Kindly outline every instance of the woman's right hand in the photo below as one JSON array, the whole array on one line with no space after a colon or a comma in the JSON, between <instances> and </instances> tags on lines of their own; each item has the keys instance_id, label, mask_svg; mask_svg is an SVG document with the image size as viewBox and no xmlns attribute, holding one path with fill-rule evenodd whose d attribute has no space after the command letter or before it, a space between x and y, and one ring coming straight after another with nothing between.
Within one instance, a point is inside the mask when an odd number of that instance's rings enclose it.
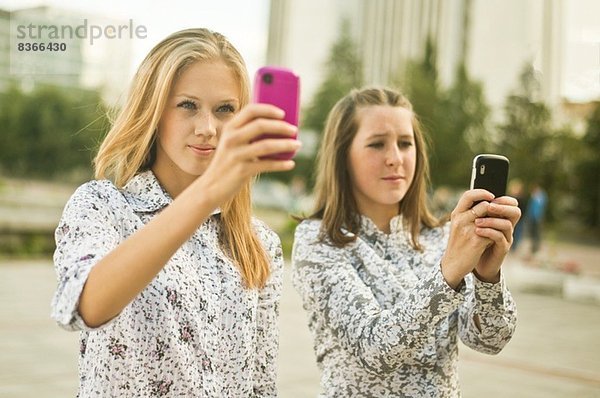
<instances>
[{"instance_id":1,"label":"woman's right hand","mask_svg":"<svg viewBox=\"0 0 600 398\"><path fill-rule=\"evenodd\" d=\"M482 189L474 189L465 192L461 197L455 208L451 214L451 225L450 234L447 247L441 261L442 273L445 279L452 288L456 289L467 274L473 271L485 249L493 243L491 239L479 236L475 232L476 227L474 221L481 216L487 214L487 208L489 204L494 198L494 194ZM474 202L481 202L474 206Z\"/></svg>"},{"instance_id":2,"label":"woman's right hand","mask_svg":"<svg viewBox=\"0 0 600 398\"><path fill-rule=\"evenodd\" d=\"M243 185L253 177L263 172L284 171L291 170L295 164L293 160L260 159L266 155L284 152L296 152L301 146L300 141L292 138L297 131L297 127L283 121L284 112L275 106L266 104L249 104L224 125L217 146L213 159L204 174L198 179L204 184L205 192L217 207L235 195ZM276 134L288 139L271 138L256 140L256 138L265 133Z\"/></svg>"}]
</instances>

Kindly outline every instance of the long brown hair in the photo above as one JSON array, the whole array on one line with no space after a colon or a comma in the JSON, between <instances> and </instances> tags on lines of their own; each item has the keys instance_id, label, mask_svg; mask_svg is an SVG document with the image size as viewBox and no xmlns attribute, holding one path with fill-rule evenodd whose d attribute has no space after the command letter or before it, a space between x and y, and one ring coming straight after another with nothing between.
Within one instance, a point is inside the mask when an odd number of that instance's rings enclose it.
<instances>
[{"instance_id":1,"label":"long brown hair","mask_svg":"<svg viewBox=\"0 0 600 398\"><path fill-rule=\"evenodd\" d=\"M355 137L359 127L357 116L358 109L371 106L386 105L405 108L411 112L417 155L415 173L412 183L403 199L399 203L399 213L403 215L403 222L410 232L412 246L417 249L422 249L418 239L422 226L433 227L440 224L427 207L427 189L429 182L429 168L425 138L417 116L413 113L412 105L407 98L397 91L390 88L368 87L353 90L337 102L330 112L327 119L322 143L317 158L317 172L315 190L315 208L311 218L322 219L323 233L336 245L341 247L355 240L360 228L360 216L353 192L351 179L348 170L348 159L350 147ZM350 235L343 232L342 228L354 234Z\"/></svg>"},{"instance_id":2,"label":"long brown hair","mask_svg":"<svg viewBox=\"0 0 600 398\"><path fill-rule=\"evenodd\" d=\"M125 103L114 121L110 130L103 141L94 160L96 179L109 178L119 187L123 187L132 178L141 171L151 168L154 162L156 131L173 83L186 67L198 61L207 62L218 60L223 61L231 70L239 83L240 106L247 105L250 95L249 81L245 64L240 54L223 35L206 29L187 29L172 34L156 45L143 60L134 77ZM221 243L225 250L239 268L246 287L253 288L260 288L264 286L270 274L269 260L251 224L251 183L247 183L235 197L221 207L222 234Z\"/></svg>"}]
</instances>

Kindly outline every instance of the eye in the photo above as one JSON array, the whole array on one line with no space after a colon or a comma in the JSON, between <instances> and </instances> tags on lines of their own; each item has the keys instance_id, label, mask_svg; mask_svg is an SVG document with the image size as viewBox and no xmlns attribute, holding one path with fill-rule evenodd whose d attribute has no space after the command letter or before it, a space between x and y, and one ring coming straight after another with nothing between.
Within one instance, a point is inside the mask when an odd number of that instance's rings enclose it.
<instances>
[{"instance_id":1,"label":"eye","mask_svg":"<svg viewBox=\"0 0 600 398\"><path fill-rule=\"evenodd\" d=\"M369 143L368 147L373 147L371 148L379 149L384 147L384 143L382 142L375 142L370 144Z\"/></svg>"},{"instance_id":2,"label":"eye","mask_svg":"<svg viewBox=\"0 0 600 398\"><path fill-rule=\"evenodd\" d=\"M217 112L220 113L235 113L236 109L235 108L232 104L223 104L217 108Z\"/></svg>"},{"instance_id":3,"label":"eye","mask_svg":"<svg viewBox=\"0 0 600 398\"><path fill-rule=\"evenodd\" d=\"M197 109L197 105L194 101L190 100L184 100L177 104L177 107L180 107L184 109L191 110L195 110Z\"/></svg>"},{"instance_id":4,"label":"eye","mask_svg":"<svg viewBox=\"0 0 600 398\"><path fill-rule=\"evenodd\" d=\"M409 140L402 140L398 142L398 146L401 148L408 148L412 146L413 146L413 142Z\"/></svg>"}]
</instances>

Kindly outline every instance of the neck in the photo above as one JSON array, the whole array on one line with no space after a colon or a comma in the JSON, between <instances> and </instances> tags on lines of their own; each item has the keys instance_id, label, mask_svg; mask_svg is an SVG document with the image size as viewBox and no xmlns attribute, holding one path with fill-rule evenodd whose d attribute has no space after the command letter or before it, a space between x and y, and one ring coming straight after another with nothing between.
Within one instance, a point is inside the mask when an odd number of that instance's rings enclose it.
<instances>
[{"instance_id":1,"label":"neck","mask_svg":"<svg viewBox=\"0 0 600 398\"><path fill-rule=\"evenodd\" d=\"M174 172L172 173L167 170L155 168L151 168L161 185L173 199L174 199L190 185L193 181L197 179L197 176L189 175L184 176L180 173Z\"/></svg>"},{"instance_id":2,"label":"neck","mask_svg":"<svg viewBox=\"0 0 600 398\"><path fill-rule=\"evenodd\" d=\"M387 234L391 233L390 222L394 216L399 215L398 210L394 211L361 211L361 215L362 214L372 220L379 230Z\"/></svg>"}]
</instances>

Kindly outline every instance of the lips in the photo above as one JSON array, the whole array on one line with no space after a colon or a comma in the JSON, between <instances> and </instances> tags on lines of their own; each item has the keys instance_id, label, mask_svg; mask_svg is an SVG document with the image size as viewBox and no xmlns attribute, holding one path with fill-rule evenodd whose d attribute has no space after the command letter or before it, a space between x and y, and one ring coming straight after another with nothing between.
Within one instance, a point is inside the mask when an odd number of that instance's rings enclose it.
<instances>
[{"instance_id":1,"label":"lips","mask_svg":"<svg viewBox=\"0 0 600 398\"><path fill-rule=\"evenodd\" d=\"M205 156L213 153L215 149L215 146L207 144L200 144L198 145L188 145L189 148L196 154Z\"/></svg>"},{"instance_id":2,"label":"lips","mask_svg":"<svg viewBox=\"0 0 600 398\"><path fill-rule=\"evenodd\" d=\"M403 177L399 175L392 175L390 176L384 177L381 179L388 181L397 181L403 179Z\"/></svg>"}]
</instances>

